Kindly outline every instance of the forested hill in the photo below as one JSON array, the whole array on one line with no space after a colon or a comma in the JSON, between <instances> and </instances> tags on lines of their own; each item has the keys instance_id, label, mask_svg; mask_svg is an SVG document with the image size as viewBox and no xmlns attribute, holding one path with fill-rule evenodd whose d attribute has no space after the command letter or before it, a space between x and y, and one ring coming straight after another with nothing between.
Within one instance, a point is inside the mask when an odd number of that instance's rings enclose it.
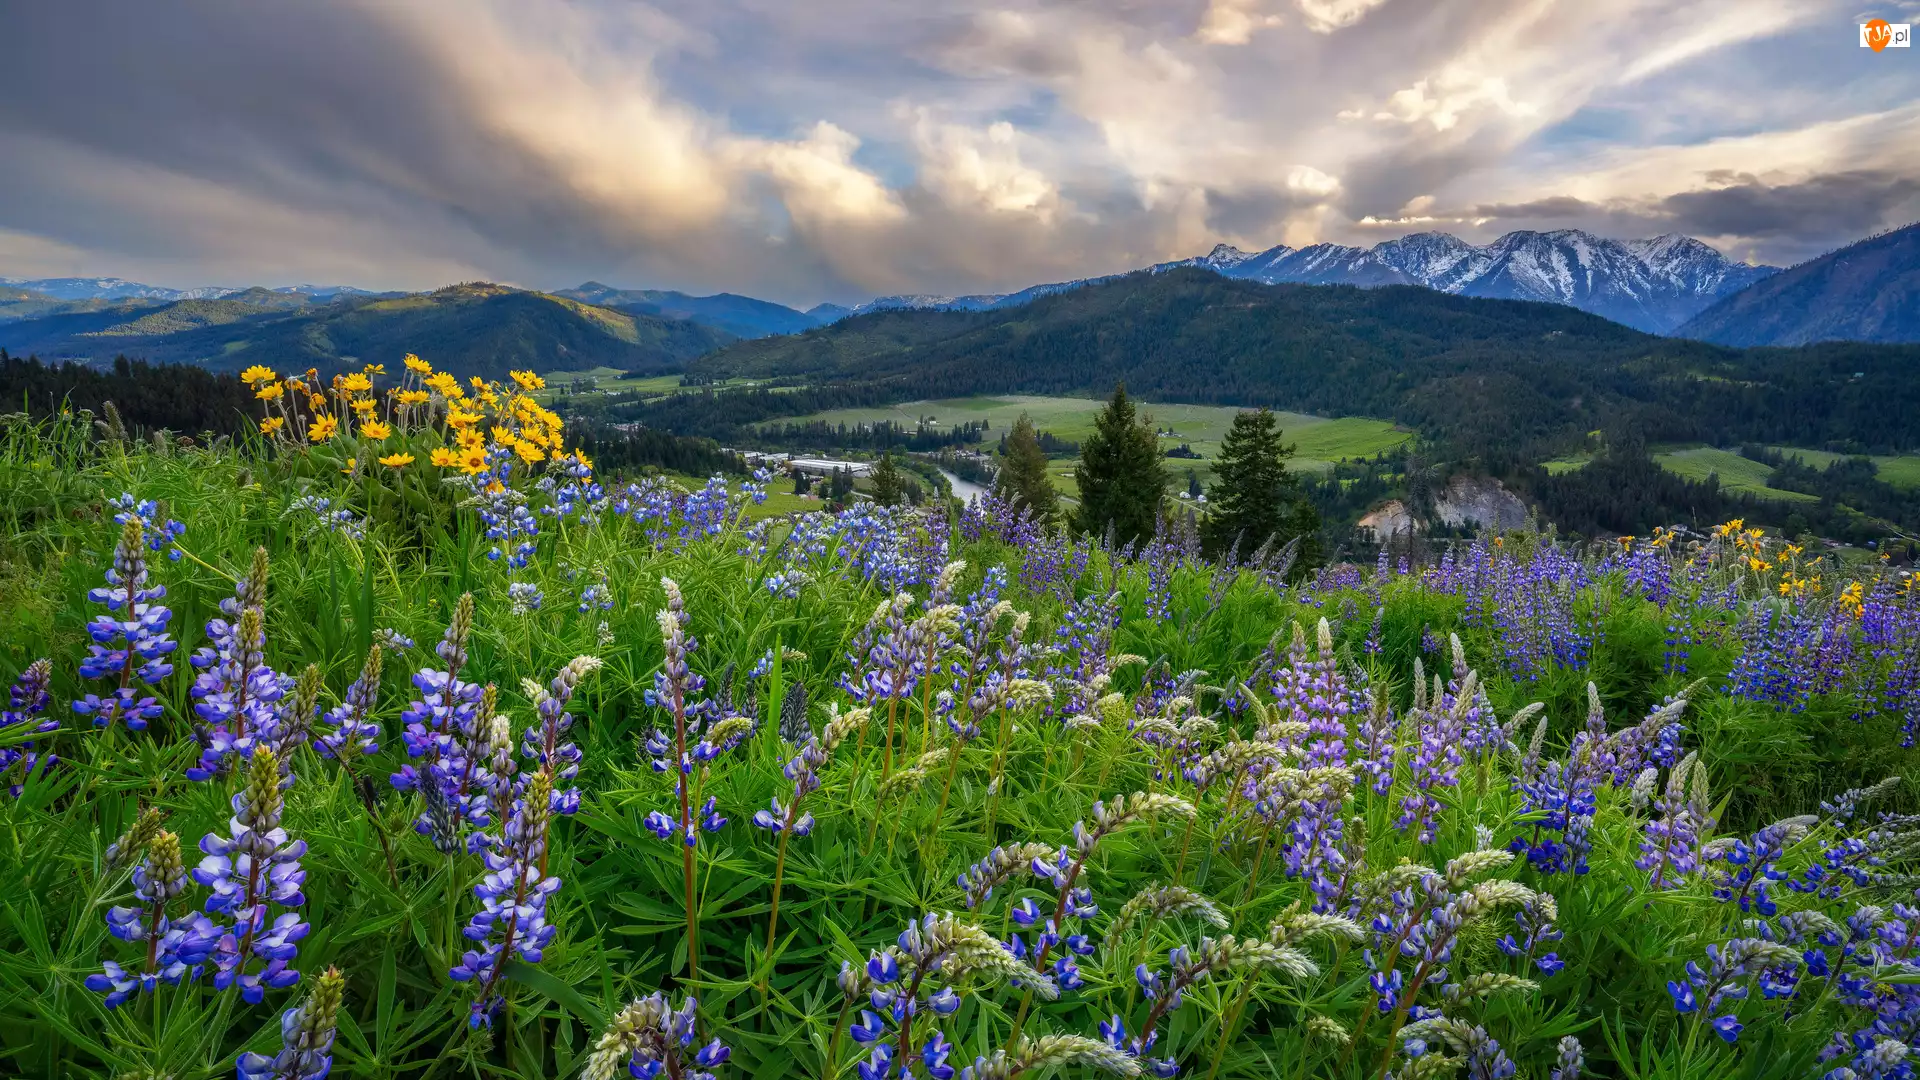
<instances>
[{"instance_id":1,"label":"forested hill","mask_svg":"<svg viewBox=\"0 0 1920 1080\"><path fill-rule=\"evenodd\" d=\"M676 371L689 358L734 340L732 334L685 320L608 309L557 296L474 282L420 294L389 297L349 297L326 303L259 290L215 300L184 300L161 305L78 311L0 326L0 348L53 361L70 359L103 362L120 355L154 361L196 364L215 371L237 371L257 362L283 372L314 366L325 372L373 361L392 365L410 351L446 368L486 378L504 378L508 369L579 370L607 367L646 373Z\"/></svg>"},{"instance_id":2,"label":"forested hill","mask_svg":"<svg viewBox=\"0 0 1920 1080\"><path fill-rule=\"evenodd\" d=\"M1100 393L1120 380L1145 399L1272 406L1327 415L1366 415L1399 420L1466 451L1497 458L1530 457L1578 442L1596 429L1632 430L1650 441L1767 442L1880 451L1920 449L1920 347L1835 343L1801 348L1737 350L1647 334L1555 304L1463 298L1415 287L1274 286L1227 280L1202 269L1132 275L1007 310L979 312L885 311L793 336L740 343L693 361L691 374L716 380L732 377L885 387L905 399L1002 392Z\"/></svg>"}]
</instances>

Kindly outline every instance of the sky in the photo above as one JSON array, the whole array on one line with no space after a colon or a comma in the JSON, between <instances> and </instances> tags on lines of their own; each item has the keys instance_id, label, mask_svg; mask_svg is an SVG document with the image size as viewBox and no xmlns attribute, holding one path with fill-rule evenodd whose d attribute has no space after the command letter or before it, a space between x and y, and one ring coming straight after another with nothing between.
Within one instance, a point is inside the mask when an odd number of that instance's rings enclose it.
<instances>
[{"instance_id":1,"label":"sky","mask_svg":"<svg viewBox=\"0 0 1920 1080\"><path fill-rule=\"evenodd\" d=\"M1616 239L1686 232L1739 259L1787 265L1920 217L1920 50L1863 50L1856 27L1866 18L1920 22L1920 0L1886 0L1871 8L1820 0L330 0L67 0L0 5L0 276L111 275L172 286L316 283L409 290L480 279L551 290L593 279L623 287L737 292L801 306L887 294L1001 292L1206 253L1214 244L1370 243L1432 229L1482 243L1512 229L1584 228Z\"/></svg>"}]
</instances>

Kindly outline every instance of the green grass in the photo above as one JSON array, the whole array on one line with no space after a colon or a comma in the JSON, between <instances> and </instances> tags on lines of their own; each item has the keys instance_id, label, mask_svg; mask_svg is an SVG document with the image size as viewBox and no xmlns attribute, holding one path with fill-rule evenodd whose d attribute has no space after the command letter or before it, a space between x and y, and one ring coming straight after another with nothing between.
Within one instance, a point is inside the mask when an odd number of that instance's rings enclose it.
<instances>
[{"instance_id":1,"label":"green grass","mask_svg":"<svg viewBox=\"0 0 1920 1080\"><path fill-rule=\"evenodd\" d=\"M1068 440L1082 441L1094 430L1094 417L1105 404L1101 400L1044 396L1006 395L910 402L889 406L835 410L782 422L871 423L889 420L913 428L922 417L931 417L944 427L984 419L990 424L989 441L996 441L1024 411L1038 428ZM1284 438L1297 446L1294 468L1322 472L1342 458L1367 457L1393 449L1413 438L1413 434L1385 421L1354 417L1328 418L1281 411L1278 415ZM1171 429L1174 434L1161 440L1164 450L1186 443L1203 457L1199 460L1168 459L1169 469L1181 478L1189 465L1202 468L1203 477L1235 415L1242 410L1230 407L1142 402L1138 407L1162 430Z\"/></svg>"},{"instance_id":2,"label":"green grass","mask_svg":"<svg viewBox=\"0 0 1920 1080\"><path fill-rule=\"evenodd\" d=\"M1876 466L1878 479L1896 487L1920 487L1920 455L1870 455ZM1815 468L1823 468L1847 456L1838 453L1785 446L1776 446L1770 448L1786 455L1799 456L1809 465Z\"/></svg>"},{"instance_id":3,"label":"green grass","mask_svg":"<svg viewBox=\"0 0 1920 1080\"><path fill-rule=\"evenodd\" d=\"M1666 470L1695 481L1704 481L1711 475L1718 475L1720 486L1729 492L1750 494L1783 502L1818 502L1815 496L1766 487L1766 480L1773 470L1768 465L1745 458L1734 451L1703 447L1658 452L1653 458Z\"/></svg>"},{"instance_id":4,"label":"green grass","mask_svg":"<svg viewBox=\"0 0 1920 1080\"><path fill-rule=\"evenodd\" d=\"M1572 455L1543 462L1542 465L1550 475L1559 475L1579 470L1590 464L1592 459L1591 455Z\"/></svg>"},{"instance_id":5,"label":"green grass","mask_svg":"<svg viewBox=\"0 0 1920 1080\"><path fill-rule=\"evenodd\" d=\"M1754 931L1704 868L1650 904L1647 874L1635 866L1649 813L1628 790L1650 740L1623 733L1698 678L1678 736L1711 778L1713 837L1741 836L1867 779L1916 773L1896 712L1879 708L1897 665L1851 638L1854 671L1787 710L1725 692L1751 611L1772 596L1726 553L1675 554L1673 598L1658 607L1603 564L1528 594L1532 619L1497 619L1507 586L1449 593L1421 575L1274 582L1194 562L1117 564L1082 538L1031 550L929 530L928 517L863 518L832 545L728 520L714 535L679 518L559 517L533 476L511 478L542 524L524 567L490 559L474 507L423 467L349 482L336 468L347 447L117 448L75 420L0 429L0 679L50 659L54 731L7 721L0 750L30 737L61 759L0 808L0 1074L25 1077L232 1077L237 1055L278 1049L281 1017L334 965L346 979L333 1074L345 1080L575 1080L610 1016L646 994L699 995L700 1037L733 1047L720 1080L848 1080L868 1051L847 1037L870 998L858 987L850 1011L836 981L927 913L953 912L972 947L918 988L961 980L959 1013L921 1010L915 1040L941 1032L964 1063L1035 1035L1091 1036L1114 1013L1137 1032L1150 1013L1133 970L1284 932L1314 900L1295 841L1340 867L1336 908L1359 916L1348 941L1305 940L1281 973L1238 964L1188 988L1155 1045L1193 1078L1371 1080L1396 1063L1398 1016L1376 1011L1363 958L1367 923L1399 914L1384 876L1434 867L1433 894L1499 878L1450 910L1466 921L1444 982L1539 980L1522 994L1445 999L1396 948L1375 947L1423 1005L1484 1028L1529 1077L1545 1077L1563 1035L1584 1040L1592 1076L1785 1080L1805 1075L1828 1036L1865 1023L1810 974L1798 999L1730 1001L1748 1033L1732 1048L1673 1008L1665 986L1711 945ZM291 737L249 787L304 852L298 987L273 987L254 1005L200 977L112 1011L82 981L106 960L140 966L142 947L107 935L106 911L132 900L127 868L108 867L104 850L145 807L160 811L195 865L201 836L230 834L236 769L196 782L183 773L201 754L189 663L259 551L261 661L291 675L314 667L321 709L339 707L383 630L417 643L385 654L369 716L381 732L370 758L325 758ZM516 818L547 840L533 876L559 879L544 912L556 932L538 961L504 967L492 1027L469 1027L473 983L453 980L486 865L452 837L444 852L415 830L426 801L386 781L408 758L402 718L464 593L473 605L458 678L496 689L506 759L530 779L546 745L577 745L578 813ZM1453 632L1486 697L1475 724L1508 723L1527 702L1543 703L1542 776L1578 773L1591 683L1621 778L1594 781L1588 873L1555 873L1504 860L1509 843L1556 837L1520 794L1521 750L1468 750L1442 774L1415 774L1423 741L1458 740L1467 710L1410 701L1415 670L1450 672L1445 637ZM124 534L109 520L123 491L186 523L178 562L127 544L164 588L179 669L149 686L160 711L146 730L97 729L67 703L114 682L80 679L95 589ZM970 906L958 878L1003 845L1087 846L1084 986L1050 1002L1008 984L998 945L1017 903L1052 908L1060 894L1016 858L992 895ZM654 770L646 740L680 727L651 694L670 668L656 613L671 603L663 578L677 582L702 698L756 721L689 767L690 790L728 819L692 847L656 838L648 814L679 814L674 768ZM820 751L812 833L783 841L749 821L795 788L780 723L791 687L812 736L854 707L842 677L928 657L915 690L867 712L867 727ZM1555 896L1562 969L1550 975L1493 947L1533 889ZM1778 860L1789 880L1914 798L1904 789L1862 815L1852 832L1818 819ZM1197 756L1219 752L1214 784L1199 788L1142 735L1160 713ZM1779 889L1779 907L1842 919L1890 892L1844 884L1840 899ZM330 532L294 500L318 493L371 518L363 536ZM962 664L974 642L1025 691L1004 707ZM1530 545L1510 544L1473 571L1502 582L1534 581ZM929 580L951 558L956 604L994 588L1009 606L944 607ZM1299 771L1301 743L1331 725L1337 766ZM1169 883L1192 891L1161 918L1128 901ZM1592 650L1580 667L1561 666L1544 634L1573 632ZM1397 822L1419 792L1436 797L1431 838ZM1844 580L1831 562L1805 613L1823 620ZM1376 738L1394 761L1377 792L1357 759ZM207 905L208 889L191 881L163 912L177 921ZM903 558L916 567L893 634L875 609L892 606ZM1897 832L1882 870L1897 882L1916 868ZM1357 1047L1311 1038L1302 1015L1322 1016ZM1676 629L1689 641L1687 673L1662 668ZM514 607L509 584L538 586L544 605ZM576 610L586 586L605 587L609 607ZM759 515L804 503L776 491ZM289 704L272 722L313 721ZM541 712L549 686L571 696ZM569 728L537 728L564 708Z\"/></svg>"}]
</instances>

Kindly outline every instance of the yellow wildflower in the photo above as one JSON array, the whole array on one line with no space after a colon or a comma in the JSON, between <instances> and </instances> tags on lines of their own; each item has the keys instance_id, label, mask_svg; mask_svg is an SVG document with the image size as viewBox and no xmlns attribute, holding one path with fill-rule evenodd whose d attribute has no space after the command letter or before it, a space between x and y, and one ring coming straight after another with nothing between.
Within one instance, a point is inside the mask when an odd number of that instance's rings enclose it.
<instances>
[{"instance_id":1,"label":"yellow wildflower","mask_svg":"<svg viewBox=\"0 0 1920 1080\"><path fill-rule=\"evenodd\" d=\"M285 389L283 384L275 382L264 385L255 391L256 398L260 400L276 400L283 396Z\"/></svg>"},{"instance_id":2,"label":"yellow wildflower","mask_svg":"<svg viewBox=\"0 0 1920 1080\"><path fill-rule=\"evenodd\" d=\"M385 374L384 364L369 363L363 366L363 373L370 375L381 375Z\"/></svg>"},{"instance_id":3,"label":"yellow wildflower","mask_svg":"<svg viewBox=\"0 0 1920 1080\"><path fill-rule=\"evenodd\" d=\"M479 447L471 447L462 449L458 464L462 471L470 475L484 471L487 466L487 456L485 450Z\"/></svg>"},{"instance_id":4,"label":"yellow wildflower","mask_svg":"<svg viewBox=\"0 0 1920 1080\"><path fill-rule=\"evenodd\" d=\"M530 464L535 464L545 459L546 455L542 449L528 441L522 440L513 443L512 447L516 454L524 461Z\"/></svg>"},{"instance_id":5,"label":"yellow wildflower","mask_svg":"<svg viewBox=\"0 0 1920 1080\"><path fill-rule=\"evenodd\" d=\"M410 371L423 376L432 374L433 370L430 364L424 361L415 354L407 353L403 360L404 366Z\"/></svg>"},{"instance_id":6,"label":"yellow wildflower","mask_svg":"<svg viewBox=\"0 0 1920 1080\"><path fill-rule=\"evenodd\" d=\"M423 404L430 400L430 395L427 391L417 390L398 391L397 398L403 405L412 406Z\"/></svg>"},{"instance_id":7,"label":"yellow wildflower","mask_svg":"<svg viewBox=\"0 0 1920 1080\"><path fill-rule=\"evenodd\" d=\"M466 411L454 406L450 406L447 415L447 424L456 430L468 428L478 423L482 418L479 413Z\"/></svg>"},{"instance_id":8,"label":"yellow wildflower","mask_svg":"<svg viewBox=\"0 0 1920 1080\"><path fill-rule=\"evenodd\" d=\"M391 427L386 423L376 420L363 420L359 426L359 433L364 437L376 440L384 440L391 435Z\"/></svg>"},{"instance_id":9,"label":"yellow wildflower","mask_svg":"<svg viewBox=\"0 0 1920 1080\"><path fill-rule=\"evenodd\" d=\"M283 417L274 416L263 419L259 426L261 433L270 435L278 432L284 425L285 421Z\"/></svg>"},{"instance_id":10,"label":"yellow wildflower","mask_svg":"<svg viewBox=\"0 0 1920 1080\"><path fill-rule=\"evenodd\" d=\"M411 453L395 453L379 457L379 462L384 466L396 469L402 468L412 463L415 459Z\"/></svg>"},{"instance_id":11,"label":"yellow wildflower","mask_svg":"<svg viewBox=\"0 0 1920 1080\"><path fill-rule=\"evenodd\" d=\"M509 373L514 382L524 389L529 390L541 389L545 387L544 379L532 371L510 371Z\"/></svg>"},{"instance_id":12,"label":"yellow wildflower","mask_svg":"<svg viewBox=\"0 0 1920 1080\"><path fill-rule=\"evenodd\" d=\"M370 398L358 398L351 400L350 404L354 411L363 416L370 416L377 407L377 402Z\"/></svg>"},{"instance_id":13,"label":"yellow wildflower","mask_svg":"<svg viewBox=\"0 0 1920 1080\"><path fill-rule=\"evenodd\" d=\"M243 382L250 386L256 383L272 381L277 377L273 370L263 365L256 364L248 367L241 373L240 377Z\"/></svg>"},{"instance_id":14,"label":"yellow wildflower","mask_svg":"<svg viewBox=\"0 0 1920 1080\"><path fill-rule=\"evenodd\" d=\"M328 414L319 414L309 426L308 437L312 442L319 443L329 441L338 431L338 422L334 417Z\"/></svg>"},{"instance_id":15,"label":"yellow wildflower","mask_svg":"<svg viewBox=\"0 0 1920 1080\"><path fill-rule=\"evenodd\" d=\"M458 456L454 450L444 447L432 449L430 456L430 463L437 467L453 467L458 461Z\"/></svg>"},{"instance_id":16,"label":"yellow wildflower","mask_svg":"<svg viewBox=\"0 0 1920 1080\"><path fill-rule=\"evenodd\" d=\"M357 457L350 456L346 461L345 467L340 470L341 474L351 475L357 468Z\"/></svg>"},{"instance_id":17,"label":"yellow wildflower","mask_svg":"<svg viewBox=\"0 0 1920 1080\"><path fill-rule=\"evenodd\" d=\"M365 373L358 372L337 376L333 384L336 389L351 393L367 392L372 389L372 382Z\"/></svg>"}]
</instances>

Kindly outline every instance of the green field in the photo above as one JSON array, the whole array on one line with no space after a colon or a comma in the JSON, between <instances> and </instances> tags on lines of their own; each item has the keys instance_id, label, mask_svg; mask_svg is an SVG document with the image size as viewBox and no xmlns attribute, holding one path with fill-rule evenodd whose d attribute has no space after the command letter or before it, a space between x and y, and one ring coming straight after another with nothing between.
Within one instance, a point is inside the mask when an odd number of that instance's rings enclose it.
<instances>
[{"instance_id":1,"label":"green field","mask_svg":"<svg viewBox=\"0 0 1920 1080\"><path fill-rule=\"evenodd\" d=\"M664 395L705 390L706 386L682 386L682 376L675 374L644 376L630 376L625 372L611 367L601 367L589 370L572 372L551 372L544 376L549 388L539 396L548 401L560 395L562 390L581 380L591 380L596 389L607 394L636 393L647 395ZM749 380L730 380L717 386L749 386L754 384Z\"/></svg>"},{"instance_id":2,"label":"green field","mask_svg":"<svg viewBox=\"0 0 1920 1080\"><path fill-rule=\"evenodd\" d=\"M1920 487L1920 455L1874 455L1870 457L1877 466L1879 479L1895 487ZM1809 465L1815 468L1823 468L1847 456L1838 453L1785 446L1769 447L1785 455L1800 457Z\"/></svg>"},{"instance_id":3,"label":"green field","mask_svg":"<svg viewBox=\"0 0 1920 1080\"><path fill-rule=\"evenodd\" d=\"M1549 460L1541 463L1550 475L1559 475L1579 470L1591 463L1591 456L1586 454L1577 454Z\"/></svg>"},{"instance_id":4,"label":"green field","mask_svg":"<svg viewBox=\"0 0 1920 1080\"><path fill-rule=\"evenodd\" d=\"M1733 451L1706 447L1697 447L1654 454L1655 460L1668 471L1695 481L1704 481L1711 475L1717 474L1721 488L1730 492L1749 494L1784 502L1818 502L1815 496L1770 488L1765 483L1773 469L1763 463L1750 460Z\"/></svg>"},{"instance_id":5,"label":"green field","mask_svg":"<svg viewBox=\"0 0 1920 1080\"><path fill-rule=\"evenodd\" d=\"M1023 411L1039 429L1068 440L1083 441L1094 429L1094 417L1104 405L1102 400L1058 397L1007 395L910 402L889 406L835 410L781 422L872 423L889 420L911 428L923 419L945 426L984 419L990 424L989 441L997 441L997 433L1007 431ZM1293 467L1321 472L1342 458L1366 457L1392 449L1411 439L1413 434L1385 421L1354 417L1334 419L1280 411L1278 415L1285 439L1298 447ZM1162 438L1162 447L1170 449L1187 442L1202 458L1167 460L1170 474L1183 481L1187 466L1196 467L1205 482L1220 441L1241 408L1141 402L1140 411L1151 417L1156 427L1173 433ZM1072 493L1071 480L1055 469L1064 491Z\"/></svg>"}]
</instances>

